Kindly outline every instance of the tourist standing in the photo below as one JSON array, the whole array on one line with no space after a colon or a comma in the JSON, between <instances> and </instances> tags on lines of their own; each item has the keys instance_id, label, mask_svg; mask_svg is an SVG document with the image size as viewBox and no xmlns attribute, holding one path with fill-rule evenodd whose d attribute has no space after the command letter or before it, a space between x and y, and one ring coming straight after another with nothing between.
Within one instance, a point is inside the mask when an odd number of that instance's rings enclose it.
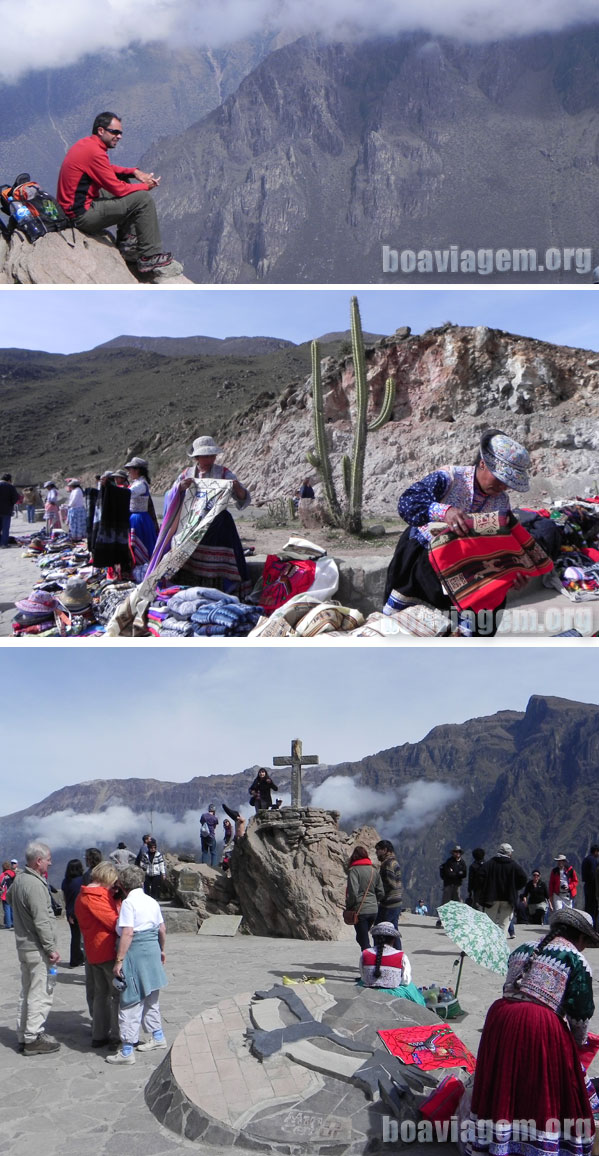
<instances>
[{"instance_id":1,"label":"tourist standing","mask_svg":"<svg viewBox=\"0 0 599 1156\"><path fill-rule=\"evenodd\" d=\"M591 917L595 923L597 915L597 903L596 874L599 867L599 845L591 844L588 855L582 860L581 870L581 874L584 890L584 908Z\"/></svg>"},{"instance_id":2,"label":"tourist standing","mask_svg":"<svg viewBox=\"0 0 599 1156\"><path fill-rule=\"evenodd\" d=\"M44 507L47 534L51 536L53 530L60 530L61 526L60 513L58 503L58 491L54 482L50 480L44 483L43 488L46 492Z\"/></svg>"},{"instance_id":3,"label":"tourist standing","mask_svg":"<svg viewBox=\"0 0 599 1156\"><path fill-rule=\"evenodd\" d=\"M84 494L79 479L69 479L66 484L69 494L69 499L67 505L67 514L69 530L69 534L72 540L79 541L86 538L87 528L87 514Z\"/></svg>"},{"instance_id":4,"label":"tourist standing","mask_svg":"<svg viewBox=\"0 0 599 1156\"><path fill-rule=\"evenodd\" d=\"M153 837L148 840L145 853L142 855L140 867L145 873L144 889L147 895L150 895L153 899L158 900L160 896L161 884L161 879L166 877L166 871L165 862L162 854L157 848L156 840Z\"/></svg>"},{"instance_id":5,"label":"tourist standing","mask_svg":"<svg viewBox=\"0 0 599 1156\"><path fill-rule=\"evenodd\" d=\"M388 840L380 840L375 846L375 852L379 865L380 878L384 891L384 901L379 906L377 914L377 925L384 922L391 923L397 931L398 921L402 909L401 904L402 895L401 872L395 853L393 844Z\"/></svg>"},{"instance_id":6,"label":"tourist standing","mask_svg":"<svg viewBox=\"0 0 599 1156\"><path fill-rule=\"evenodd\" d=\"M109 859L114 865L117 870L121 870L135 862L136 857L133 852L128 849L125 843L121 841L113 852L109 854Z\"/></svg>"},{"instance_id":7,"label":"tourist standing","mask_svg":"<svg viewBox=\"0 0 599 1156\"><path fill-rule=\"evenodd\" d=\"M549 903L552 909L556 911L563 907L572 908L577 894L578 878L575 870L564 854L560 854L554 858L556 865L551 871L549 881Z\"/></svg>"},{"instance_id":8,"label":"tourist standing","mask_svg":"<svg viewBox=\"0 0 599 1156\"><path fill-rule=\"evenodd\" d=\"M2 873L0 876L0 898L2 902L4 919L4 929L13 929L14 925L12 908L6 897L8 889L14 880L16 872L9 860L3 862L2 867Z\"/></svg>"},{"instance_id":9,"label":"tourist standing","mask_svg":"<svg viewBox=\"0 0 599 1156\"><path fill-rule=\"evenodd\" d=\"M443 883L441 905L451 901L461 901L460 889L467 872L467 866L463 856L463 849L457 843L452 849L449 857L439 866L439 873ZM442 925L439 918L436 925L439 929Z\"/></svg>"},{"instance_id":10,"label":"tourist standing","mask_svg":"<svg viewBox=\"0 0 599 1156\"><path fill-rule=\"evenodd\" d=\"M272 791L276 791L279 789L270 776L266 768L260 768L256 776L249 789L250 804L254 806L256 813L260 810L266 810L272 808Z\"/></svg>"},{"instance_id":11,"label":"tourist standing","mask_svg":"<svg viewBox=\"0 0 599 1156\"><path fill-rule=\"evenodd\" d=\"M120 908L120 901L117 897L118 872L111 862L102 862L92 869L90 884L82 886L75 903L75 913L81 929L86 953L86 968L91 992L92 1048L99 1048L118 1040L118 997L112 982L114 965L116 957L116 923Z\"/></svg>"},{"instance_id":12,"label":"tourist standing","mask_svg":"<svg viewBox=\"0 0 599 1156\"><path fill-rule=\"evenodd\" d=\"M8 548L9 544L10 528L11 520L15 506L20 499L20 494L16 488L12 483L12 475L8 473L2 475L0 482L0 547Z\"/></svg>"},{"instance_id":13,"label":"tourist standing","mask_svg":"<svg viewBox=\"0 0 599 1156\"><path fill-rule=\"evenodd\" d=\"M535 924L542 925L549 905L548 887L542 879L539 869L534 869L530 878L527 882L522 897L522 902L529 916L529 922Z\"/></svg>"},{"instance_id":14,"label":"tourist standing","mask_svg":"<svg viewBox=\"0 0 599 1156\"><path fill-rule=\"evenodd\" d=\"M352 852L348 867L348 878L346 890L345 905L346 910L355 913L355 935L360 948L364 951L369 945L369 931L375 922L379 905L384 902L385 894L378 869L374 866L365 847L358 844Z\"/></svg>"},{"instance_id":15,"label":"tourist standing","mask_svg":"<svg viewBox=\"0 0 599 1156\"><path fill-rule=\"evenodd\" d=\"M17 1018L17 1033L20 1050L27 1056L50 1053L59 1050L60 1045L54 1038L44 1032L44 1026L52 1004L53 990L47 970L61 959L57 947L55 919L52 909L46 878L52 860L50 848L42 842L30 842L25 851L26 867L17 874L7 894L7 898L13 910L16 946L21 972L21 988Z\"/></svg>"},{"instance_id":16,"label":"tourist standing","mask_svg":"<svg viewBox=\"0 0 599 1156\"><path fill-rule=\"evenodd\" d=\"M513 858L513 847L508 843L503 843L499 846L497 854L486 863L481 893L481 905L491 920L511 936L509 929L512 914L516 911L519 891L527 882L526 872Z\"/></svg>"},{"instance_id":17,"label":"tourist standing","mask_svg":"<svg viewBox=\"0 0 599 1156\"><path fill-rule=\"evenodd\" d=\"M69 967L74 968L80 966L84 963L84 956L81 945L81 935L79 925L75 913L75 904L83 883L83 863L77 859L71 859L67 864L61 887L64 896L66 917L69 924L71 937L70 954L70 960Z\"/></svg>"},{"instance_id":18,"label":"tourist standing","mask_svg":"<svg viewBox=\"0 0 599 1156\"><path fill-rule=\"evenodd\" d=\"M484 862L486 851L479 847L472 850L473 859L468 870L468 898L467 902L476 910L481 910L481 904L480 899L484 877Z\"/></svg>"},{"instance_id":19,"label":"tourist standing","mask_svg":"<svg viewBox=\"0 0 599 1156\"><path fill-rule=\"evenodd\" d=\"M200 818L201 826L202 863L214 867L216 864L216 828L219 823L216 813L215 805L211 804L206 812L202 813Z\"/></svg>"},{"instance_id":20,"label":"tourist standing","mask_svg":"<svg viewBox=\"0 0 599 1156\"><path fill-rule=\"evenodd\" d=\"M142 889L143 873L139 868L129 867L119 874L119 883L124 896L116 927L119 938L113 971L114 976L125 981L120 993L119 1022L121 1049L116 1054L107 1056L106 1061L112 1064L133 1064L135 1060L134 1044L138 1042L140 1025L151 1035L150 1039L137 1047L139 1052L168 1048L162 1027L159 1006L159 990L168 983L164 969L166 932L163 916L158 903Z\"/></svg>"}]
</instances>

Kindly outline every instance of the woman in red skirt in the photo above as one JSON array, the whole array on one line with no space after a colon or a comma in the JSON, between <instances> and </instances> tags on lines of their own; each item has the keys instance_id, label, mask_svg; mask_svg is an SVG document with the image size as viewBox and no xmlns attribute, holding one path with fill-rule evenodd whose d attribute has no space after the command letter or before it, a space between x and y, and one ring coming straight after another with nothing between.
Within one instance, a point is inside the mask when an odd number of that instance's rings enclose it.
<instances>
[{"instance_id":1,"label":"woman in red skirt","mask_svg":"<svg viewBox=\"0 0 599 1156\"><path fill-rule=\"evenodd\" d=\"M462 1149L470 1156L519 1156L540 1153L557 1156L590 1156L599 1104L593 1085L586 1080L581 1061L581 1050L588 1041L588 1024L594 1012L591 970L582 953L584 946L599 946L599 939L586 912L562 908L551 915L549 932L540 941L525 943L510 955L503 997L489 1008L479 1047L467 1136L462 1132Z\"/></svg>"}]
</instances>

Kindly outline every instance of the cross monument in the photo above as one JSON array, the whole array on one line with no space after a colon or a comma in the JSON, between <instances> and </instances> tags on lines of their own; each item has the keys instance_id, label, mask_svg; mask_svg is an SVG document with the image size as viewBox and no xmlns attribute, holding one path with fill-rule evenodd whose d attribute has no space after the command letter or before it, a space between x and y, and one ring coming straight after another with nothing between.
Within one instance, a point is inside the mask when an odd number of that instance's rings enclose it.
<instances>
[{"instance_id":1,"label":"cross monument","mask_svg":"<svg viewBox=\"0 0 599 1156\"><path fill-rule=\"evenodd\" d=\"M294 738L291 742L291 756L272 757L273 766L291 766L291 807L301 807L302 803L301 796L301 774L302 766L319 764L319 756L302 756L302 741Z\"/></svg>"}]
</instances>

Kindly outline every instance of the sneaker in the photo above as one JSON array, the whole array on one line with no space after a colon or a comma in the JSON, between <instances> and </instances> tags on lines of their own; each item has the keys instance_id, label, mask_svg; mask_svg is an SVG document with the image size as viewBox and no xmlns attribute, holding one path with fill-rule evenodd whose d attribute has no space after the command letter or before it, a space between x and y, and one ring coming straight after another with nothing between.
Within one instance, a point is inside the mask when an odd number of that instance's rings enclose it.
<instances>
[{"instance_id":1,"label":"sneaker","mask_svg":"<svg viewBox=\"0 0 599 1156\"><path fill-rule=\"evenodd\" d=\"M158 269L164 268L172 263L172 253L168 252L166 253L161 253L146 257L139 257L137 260L137 268L140 273L151 273Z\"/></svg>"},{"instance_id":2,"label":"sneaker","mask_svg":"<svg viewBox=\"0 0 599 1156\"><path fill-rule=\"evenodd\" d=\"M118 248L121 255L126 262L136 262L140 256L137 234L134 232L129 232L122 240L118 242Z\"/></svg>"},{"instance_id":3,"label":"sneaker","mask_svg":"<svg viewBox=\"0 0 599 1156\"><path fill-rule=\"evenodd\" d=\"M143 1052L161 1049L168 1049L168 1044L166 1038L158 1039L153 1037L148 1040L138 1045L137 1052Z\"/></svg>"},{"instance_id":4,"label":"sneaker","mask_svg":"<svg viewBox=\"0 0 599 1156\"><path fill-rule=\"evenodd\" d=\"M126 1055L120 1050L114 1054L106 1056L105 1062L112 1064L135 1064L135 1054L132 1050L131 1054Z\"/></svg>"},{"instance_id":5,"label":"sneaker","mask_svg":"<svg viewBox=\"0 0 599 1156\"><path fill-rule=\"evenodd\" d=\"M52 1037L46 1034L40 1034L37 1039L30 1043L25 1043L23 1047L23 1054L27 1056L43 1054L49 1054L60 1050L60 1044Z\"/></svg>"}]
</instances>

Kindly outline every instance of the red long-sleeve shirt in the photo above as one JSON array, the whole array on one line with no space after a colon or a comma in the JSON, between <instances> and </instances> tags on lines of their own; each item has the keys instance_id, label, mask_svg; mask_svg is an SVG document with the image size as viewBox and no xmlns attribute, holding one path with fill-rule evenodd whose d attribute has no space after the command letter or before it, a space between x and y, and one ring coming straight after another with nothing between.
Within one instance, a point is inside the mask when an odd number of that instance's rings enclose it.
<instances>
[{"instance_id":1,"label":"red long-sleeve shirt","mask_svg":"<svg viewBox=\"0 0 599 1156\"><path fill-rule=\"evenodd\" d=\"M57 199L67 215L72 218L77 218L87 210L102 188L115 197L123 197L133 192L149 190L151 186L146 183L129 183L118 178L133 176L136 169L114 165L108 159L106 146L96 134L79 140L68 150L61 167L58 180Z\"/></svg>"}]
</instances>

